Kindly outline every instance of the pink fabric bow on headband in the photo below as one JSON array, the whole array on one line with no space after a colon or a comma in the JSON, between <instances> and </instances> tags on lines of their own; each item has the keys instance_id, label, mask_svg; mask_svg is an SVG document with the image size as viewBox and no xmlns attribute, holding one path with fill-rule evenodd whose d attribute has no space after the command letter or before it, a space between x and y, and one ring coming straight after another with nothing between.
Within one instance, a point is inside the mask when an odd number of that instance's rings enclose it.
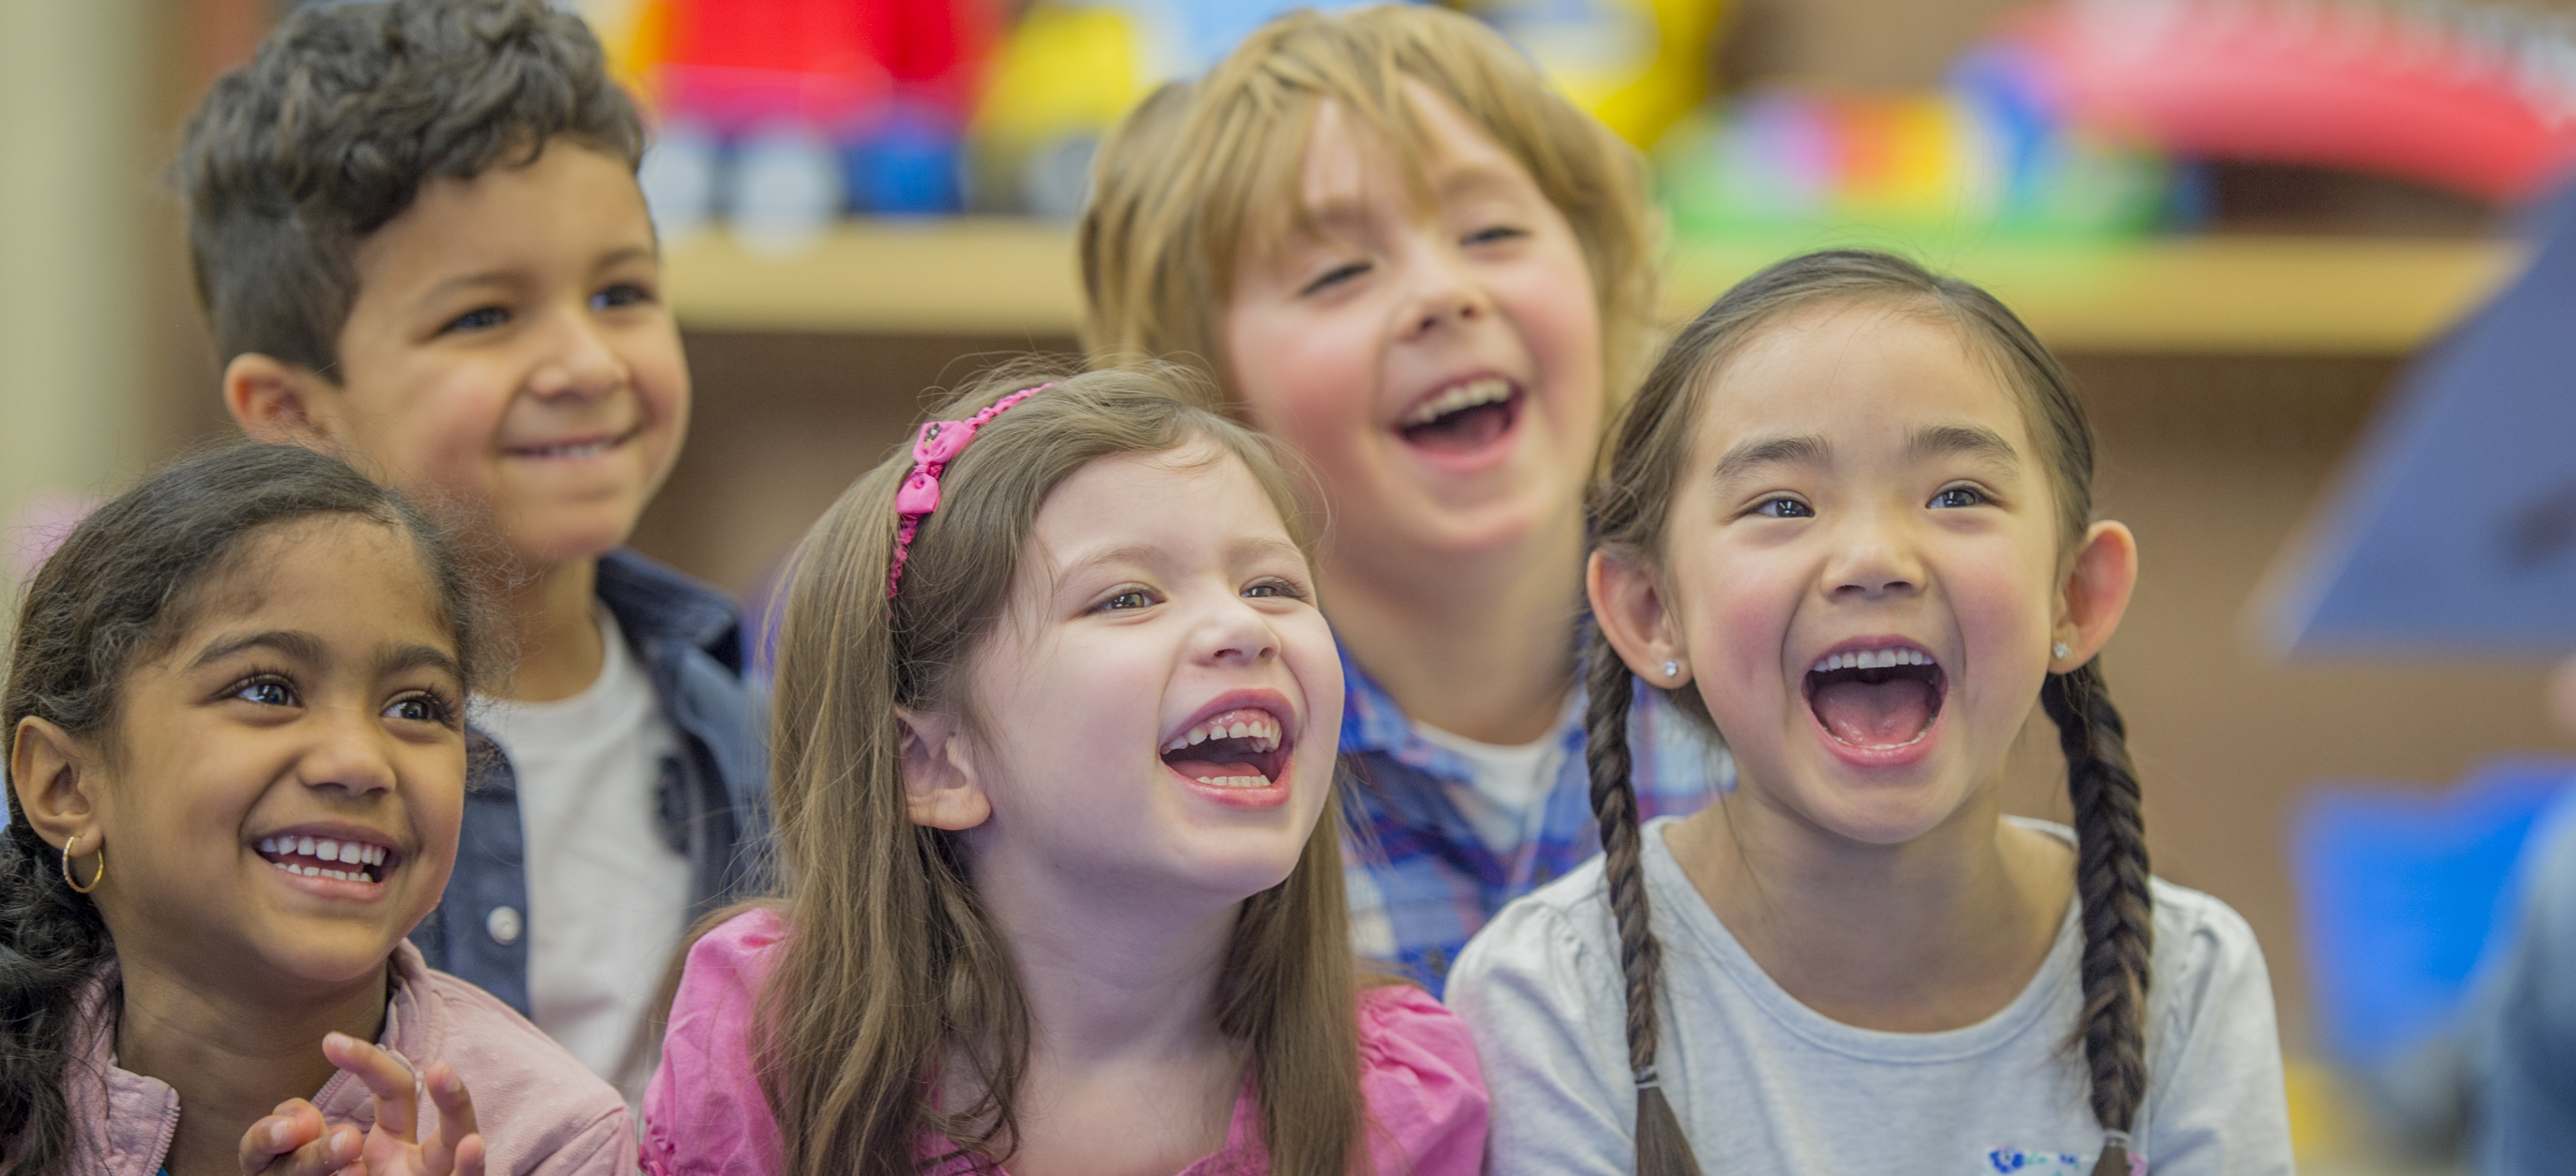
<instances>
[{"instance_id":1,"label":"pink fabric bow on headband","mask_svg":"<svg viewBox=\"0 0 2576 1176\"><path fill-rule=\"evenodd\" d=\"M964 420L932 421L921 426L912 450L913 468L896 494L896 509L901 519L889 571L888 600L895 599L908 552L922 520L940 505L939 478L949 463L955 460L981 427L1017 404L1053 385L1049 382L1009 394Z\"/></svg>"}]
</instances>

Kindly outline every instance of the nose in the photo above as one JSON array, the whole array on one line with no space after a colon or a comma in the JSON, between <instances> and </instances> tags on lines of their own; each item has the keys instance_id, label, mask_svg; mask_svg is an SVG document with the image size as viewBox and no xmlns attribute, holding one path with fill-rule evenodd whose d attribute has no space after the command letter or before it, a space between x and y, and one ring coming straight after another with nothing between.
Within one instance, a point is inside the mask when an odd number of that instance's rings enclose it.
<instances>
[{"instance_id":1,"label":"nose","mask_svg":"<svg viewBox=\"0 0 2576 1176\"><path fill-rule=\"evenodd\" d=\"M1199 655L1201 661L1217 665L1256 665L1275 660L1280 654L1279 639L1268 618L1240 597L1232 597L1227 604L1218 608L1203 631Z\"/></svg>"},{"instance_id":2,"label":"nose","mask_svg":"<svg viewBox=\"0 0 2576 1176\"><path fill-rule=\"evenodd\" d=\"M1407 306L1403 334L1408 340L1425 337L1448 325L1469 323L1489 315L1493 309L1489 297L1467 268L1455 249L1432 243L1414 250L1406 265L1413 279Z\"/></svg>"},{"instance_id":3,"label":"nose","mask_svg":"<svg viewBox=\"0 0 2576 1176\"><path fill-rule=\"evenodd\" d=\"M1867 512L1850 520L1841 530L1840 541L1825 569L1824 587L1828 597L1869 600L1917 593L1925 584L1925 568L1899 526L1879 512Z\"/></svg>"},{"instance_id":4,"label":"nose","mask_svg":"<svg viewBox=\"0 0 2576 1176\"><path fill-rule=\"evenodd\" d=\"M384 742L387 737L371 717L352 707L336 709L326 716L318 716L314 740L297 763L299 776L306 787L360 797L395 789L396 774Z\"/></svg>"},{"instance_id":5,"label":"nose","mask_svg":"<svg viewBox=\"0 0 2576 1176\"><path fill-rule=\"evenodd\" d=\"M529 377L529 392L542 398L599 397L625 385L628 373L620 354L586 305L553 314L550 329L539 333L538 339L543 351Z\"/></svg>"}]
</instances>

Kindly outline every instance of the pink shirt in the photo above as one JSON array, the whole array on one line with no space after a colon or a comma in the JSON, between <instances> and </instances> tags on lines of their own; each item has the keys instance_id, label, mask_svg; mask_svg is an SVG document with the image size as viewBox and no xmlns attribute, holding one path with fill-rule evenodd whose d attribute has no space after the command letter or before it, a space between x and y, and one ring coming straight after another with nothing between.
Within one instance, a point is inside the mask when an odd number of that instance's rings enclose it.
<instances>
[{"instance_id":1,"label":"pink shirt","mask_svg":"<svg viewBox=\"0 0 2576 1176\"><path fill-rule=\"evenodd\" d=\"M691 949L669 1022L662 1061L645 1094L642 1167L656 1176L773 1176L781 1167L781 1144L775 1119L754 1075L746 1043L752 1009L785 931L777 913L759 909L737 917L712 930ZM1376 1172L1447 1176L1473 1176L1481 1170L1489 1104L1471 1039L1459 1020L1418 988L1392 986L1363 990L1358 1003L1362 1092L1370 1117L1371 1156ZM1191 1164L1176 1176L1209 1176L1221 1172L1263 1176L1269 1169L1259 1137L1257 1105L1248 1091L1236 1106L1224 1149ZM938 1176L968 1171L961 1161L938 1169Z\"/></svg>"},{"instance_id":2,"label":"pink shirt","mask_svg":"<svg viewBox=\"0 0 2576 1176\"><path fill-rule=\"evenodd\" d=\"M634 1171L633 1118L617 1092L501 1001L456 977L427 968L418 949L404 940L391 958L394 984L379 1042L423 1066L446 1060L467 1083L487 1152L486 1173L526 1176L613 1176ZM113 1025L104 1000L109 972L85 996L76 1033L77 1050L62 1081L74 1129L74 1152L67 1171L123 1176L153 1176L163 1165L182 1110L170 1085L117 1067L113 1052ZM329 1125L374 1126L374 1101L368 1089L347 1073L337 1073L310 1097ZM424 1097L418 1102L419 1130L426 1135L437 1124L436 1106Z\"/></svg>"}]
</instances>

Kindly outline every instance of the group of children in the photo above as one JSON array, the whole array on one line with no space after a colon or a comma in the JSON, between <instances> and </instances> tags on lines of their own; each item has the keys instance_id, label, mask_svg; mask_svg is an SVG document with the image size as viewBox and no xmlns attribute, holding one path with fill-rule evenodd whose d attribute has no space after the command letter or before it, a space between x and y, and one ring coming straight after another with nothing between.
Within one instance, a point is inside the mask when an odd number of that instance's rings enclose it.
<instances>
[{"instance_id":1,"label":"group of children","mask_svg":"<svg viewBox=\"0 0 2576 1176\"><path fill-rule=\"evenodd\" d=\"M734 606L622 547L685 436L690 388L635 173L644 133L580 22L535 0L400 0L302 10L204 100L177 166L228 407L253 440L166 469L81 522L25 589L4 696L11 807L0 862L0 1169L29 1173L837 1173L2288 1172L2291 1157L2268 979L2247 925L2217 900L2150 878L2135 774L2098 661L2138 573L2133 536L2092 513L2093 434L2064 373L2009 310L1981 291L1874 252L1795 257L1739 285L1655 351L1654 232L1639 159L1479 23L1429 5L1281 17L1202 78L1158 92L1103 146L1080 236L1090 371L1008 364L953 395L814 524L793 557L771 679L748 679ZM2073 829L2001 813L2004 757L2036 709L2065 748Z\"/></svg>"}]
</instances>

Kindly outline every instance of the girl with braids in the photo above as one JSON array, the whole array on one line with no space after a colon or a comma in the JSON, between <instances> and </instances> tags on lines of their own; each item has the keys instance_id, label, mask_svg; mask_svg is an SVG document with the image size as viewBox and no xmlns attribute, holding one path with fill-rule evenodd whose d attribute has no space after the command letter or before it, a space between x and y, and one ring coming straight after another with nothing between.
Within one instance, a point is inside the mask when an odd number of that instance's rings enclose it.
<instances>
[{"instance_id":1,"label":"girl with braids","mask_svg":"<svg viewBox=\"0 0 2576 1176\"><path fill-rule=\"evenodd\" d=\"M617 1173L633 1169L633 1120L616 1092L494 997L427 966L405 937L437 901L454 863L466 781L465 686L479 668L468 578L450 548L410 505L332 456L292 446L246 445L210 452L162 472L87 517L44 564L25 593L1 705L10 734L8 824L0 834L0 1171L23 1175L472 1176L478 1173Z\"/></svg>"},{"instance_id":2,"label":"girl with braids","mask_svg":"<svg viewBox=\"0 0 2576 1176\"><path fill-rule=\"evenodd\" d=\"M2149 877L2137 781L2096 656L2116 629L2136 578L2136 543L2125 526L2092 517L2093 435L2065 374L2020 321L1984 291L1883 254L1840 250L1791 259L1746 280L1681 331L1615 427L1606 475L1592 499L1589 769L1605 855L1503 911L1462 956L1448 995L1475 1031L1495 1099L1494 1172L1513 1173L2288 1173L2291 1169L2281 1068L2265 967L2247 924L2218 900ZM1623 738L1632 674L1713 729L1734 753L1738 787L1700 815L1639 823ZM2002 815L2005 758L2035 709L2055 725L2067 765L2074 829Z\"/></svg>"},{"instance_id":3,"label":"girl with braids","mask_svg":"<svg viewBox=\"0 0 2576 1176\"><path fill-rule=\"evenodd\" d=\"M726 917L689 949L645 1108L644 1168L677 1176L894 1176L1088 1172L1336 1176L1359 1171L1475 1176L1483 1156L1487 1103L1465 1027L1418 988L1357 982L1342 891L1333 782L1344 681L1314 591L1305 520L1268 441L1184 400L1178 372L1107 370L1038 385L1003 373L959 395L817 521L796 555L777 660L772 765L786 886L780 901Z\"/></svg>"}]
</instances>

